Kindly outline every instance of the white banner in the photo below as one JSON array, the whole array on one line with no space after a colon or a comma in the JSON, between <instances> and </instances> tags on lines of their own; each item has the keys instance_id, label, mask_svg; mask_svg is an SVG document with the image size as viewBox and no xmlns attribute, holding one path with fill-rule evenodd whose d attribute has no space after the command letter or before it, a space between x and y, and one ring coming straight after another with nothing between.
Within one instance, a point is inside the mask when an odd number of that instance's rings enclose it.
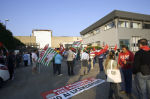
<instances>
[{"instance_id":1,"label":"white banner","mask_svg":"<svg viewBox=\"0 0 150 99\"><path fill-rule=\"evenodd\" d=\"M96 86L105 82L105 80L92 78L87 78L89 79L86 79L82 81L77 82L73 84L72 84L59 88L58 89L43 93L42 92L42 96L45 98L43 99L66 99L71 98L71 97L76 95L84 91Z\"/></svg>"}]
</instances>

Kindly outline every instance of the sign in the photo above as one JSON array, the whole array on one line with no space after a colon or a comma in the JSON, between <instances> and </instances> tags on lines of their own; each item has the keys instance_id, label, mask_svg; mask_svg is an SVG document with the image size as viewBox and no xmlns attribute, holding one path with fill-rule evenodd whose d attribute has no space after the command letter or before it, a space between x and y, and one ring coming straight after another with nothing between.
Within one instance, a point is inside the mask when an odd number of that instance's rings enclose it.
<instances>
[{"instance_id":1,"label":"sign","mask_svg":"<svg viewBox=\"0 0 150 99\"><path fill-rule=\"evenodd\" d=\"M92 78L89 78L84 80L71 84L70 84L60 88L46 92L42 93L41 95L42 95L44 99L66 99L71 98L71 97L76 95L84 91L96 86L105 82L105 80Z\"/></svg>"}]
</instances>

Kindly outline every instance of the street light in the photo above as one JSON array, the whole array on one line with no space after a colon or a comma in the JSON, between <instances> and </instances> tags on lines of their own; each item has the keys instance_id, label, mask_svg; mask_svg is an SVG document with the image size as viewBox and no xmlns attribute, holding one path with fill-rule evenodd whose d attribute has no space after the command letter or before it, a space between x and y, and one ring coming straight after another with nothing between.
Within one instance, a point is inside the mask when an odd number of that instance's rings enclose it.
<instances>
[{"instance_id":1,"label":"street light","mask_svg":"<svg viewBox=\"0 0 150 99\"><path fill-rule=\"evenodd\" d=\"M5 28L7 24L7 21L9 21L9 19L5 19Z\"/></svg>"}]
</instances>

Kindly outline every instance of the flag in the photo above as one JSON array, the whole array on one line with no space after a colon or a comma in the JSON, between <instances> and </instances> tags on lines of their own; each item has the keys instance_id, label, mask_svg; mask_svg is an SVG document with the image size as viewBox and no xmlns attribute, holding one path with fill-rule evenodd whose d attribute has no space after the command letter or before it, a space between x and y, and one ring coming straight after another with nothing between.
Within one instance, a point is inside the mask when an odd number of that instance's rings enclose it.
<instances>
[{"instance_id":1,"label":"flag","mask_svg":"<svg viewBox=\"0 0 150 99\"><path fill-rule=\"evenodd\" d=\"M46 50L48 49L49 45L50 44L46 44L44 48L40 53L39 55L38 62L40 62Z\"/></svg>"},{"instance_id":2,"label":"flag","mask_svg":"<svg viewBox=\"0 0 150 99\"><path fill-rule=\"evenodd\" d=\"M40 63L44 65L48 66L53 59L57 54L57 53L54 49L50 48L48 48L45 52L43 56L39 62Z\"/></svg>"},{"instance_id":3,"label":"flag","mask_svg":"<svg viewBox=\"0 0 150 99\"><path fill-rule=\"evenodd\" d=\"M106 44L103 50L102 48L99 52L95 52L95 55L100 55L104 53L108 50L108 45Z\"/></svg>"},{"instance_id":4,"label":"flag","mask_svg":"<svg viewBox=\"0 0 150 99\"><path fill-rule=\"evenodd\" d=\"M72 45L73 48L79 48L81 45L81 41L74 41Z\"/></svg>"},{"instance_id":5,"label":"flag","mask_svg":"<svg viewBox=\"0 0 150 99\"><path fill-rule=\"evenodd\" d=\"M114 50L115 52L117 49L117 45L116 43Z\"/></svg>"},{"instance_id":6,"label":"flag","mask_svg":"<svg viewBox=\"0 0 150 99\"><path fill-rule=\"evenodd\" d=\"M96 51L95 47L93 47L93 51Z\"/></svg>"}]
</instances>

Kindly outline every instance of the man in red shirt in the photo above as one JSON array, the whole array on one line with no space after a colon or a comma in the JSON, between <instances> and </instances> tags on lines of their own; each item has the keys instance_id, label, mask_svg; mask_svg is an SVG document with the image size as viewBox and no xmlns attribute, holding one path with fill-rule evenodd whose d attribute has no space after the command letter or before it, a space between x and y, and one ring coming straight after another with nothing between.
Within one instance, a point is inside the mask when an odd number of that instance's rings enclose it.
<instances>
[{"instance_id":1,"label":"man in red shirt","mask_svg":"<svg viewBox=\"0 0 150 99\"><path fill-rule=\"evenodd\" d=\"M131 95L132 81L132 66L134 58L134 54L130 51L128 49L126 46L122 46L122 51L119 55L118 60L118 64L119 64L122 76L122 83L120 84L121 86L121 93L126 93L128 97L129 96Z\"/></svg>"}]
</instances>

